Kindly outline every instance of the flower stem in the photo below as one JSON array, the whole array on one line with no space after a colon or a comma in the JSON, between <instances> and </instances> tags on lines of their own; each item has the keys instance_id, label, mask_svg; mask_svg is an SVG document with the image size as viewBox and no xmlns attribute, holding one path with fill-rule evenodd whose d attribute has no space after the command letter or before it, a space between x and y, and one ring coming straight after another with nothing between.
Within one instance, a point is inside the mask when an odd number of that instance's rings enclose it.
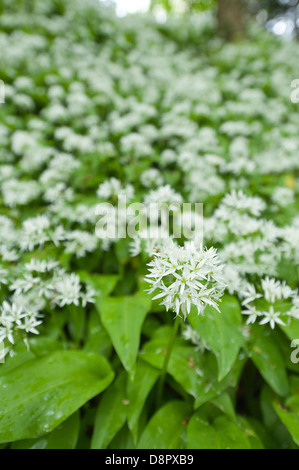
<instances>
[{"instance_id":1,"label":"flower stem","mask_svg":"<svg viewBox=\"0 0 299 470\"><path fill-rule=\"evenodd\" d=\"M157 395L157 408L159 408L161 404L164 385L168 365L175 340L178 330L180 322L180 316L177 316L175 319L169 340L164 361L161 372L161 375L159 381Z\"/></svg>"}]
</instances>

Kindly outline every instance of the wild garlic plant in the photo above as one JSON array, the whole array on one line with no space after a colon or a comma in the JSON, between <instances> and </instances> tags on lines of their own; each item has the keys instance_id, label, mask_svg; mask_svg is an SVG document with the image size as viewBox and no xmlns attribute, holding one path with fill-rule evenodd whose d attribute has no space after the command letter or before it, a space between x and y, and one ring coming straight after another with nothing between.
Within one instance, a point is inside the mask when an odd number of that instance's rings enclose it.
<instances>
[{"instance_id":1,"label":"wild garlic plant","mask_svg":"<svg viewBox=\"0 0 299 470\"><path fill-rule=\"evenodd\" d=\"M53 0L33 1L2 0L0 7L0 78L5 88L5 101L0 108L0 446L22 441L20 445L41 445L38 436L54 439L57 426L63 426L63 436L74 430L76 445L115 448L122 446L191 448L221 441L222 447L295 447L299 445L297 391L299 387L298 364L289 358L298 337L299 237L298 197L299 165L298 104L290 100L290 82L298 76L299 50L297 41L281 41L254 25L249 28L249 40L225 44L218 36L213 12L168 18L163 24L151 15L118 17L111 6L97 0ZM200 236L175 238L156 220L149 238L145 229L150 220L151 204L204 203L203 239L200 247ZM98 204L109 203L108 219L118 220L118 196L126 197L126 210L135 202L149 212L144 226L131 237L97 237ZM193 216L187 212L173 227L178 228ZM107 410L120 418L112 430ZM152 404L157 395L157 410Z\"/></svg>"},{"instance_id":2,"label":"wild garlic plant","mask_svg":"<svg viewBox=\"0 0 299 470\"><path fill-rule=\"evenodd\" d=\"M166 311L171 310L175 312L176 318L170 338L161 374L160 386L157 397L157 403L160 404L166 372L172 351L176 334L178 330L181 316L185 321L193 306L195 307L198 315L203 315L207 305L211 306L220 313L218 305L225 290L225 282L223 276L223 266L222 266L214 248L209 249L197 248L193 242L185 242L185 246L179 246L170 239L162 248L154 253L154 259L148 264L149 268L149 273L145 276L145 281L152 285L147 294L155 294L151 300L162 299L161 305L165 307ZM197 348L200 343L198 338L196 342ZM187 337L194 340L194 335ZM186 338L186 332L184 336Z\"/></svg>"}]
</instances>

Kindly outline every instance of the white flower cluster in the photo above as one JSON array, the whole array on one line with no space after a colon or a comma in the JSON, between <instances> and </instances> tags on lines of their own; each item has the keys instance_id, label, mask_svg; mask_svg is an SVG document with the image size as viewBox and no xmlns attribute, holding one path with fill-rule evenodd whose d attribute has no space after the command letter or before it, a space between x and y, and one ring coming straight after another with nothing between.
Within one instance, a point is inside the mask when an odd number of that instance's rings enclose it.
<instances>
[{"instance_id":1,"label":"white flower cluster","mask_svg":"<svg viewBox=\"0 0 299 470\"><path fill-rule=\"evenodd\" d=\"M41 317L37 312L28 310L20 306L13 302L11 303L4 301L2 305L0 305L0 343L4 343L4 347L0 351L0 362L4 359L7 354L14 355L14 351L13 347L17 339L21 338L29 348L27 336L29 333L34 334L40 334L37 328L42 322Z\"/></svg>"},{"instance_id":2,"label":"white flower cluster","mask_svg":"<svg viewBox=\"0 0 299 470\"><path fill-rule=\"evenodd\" d=\"M97 191L97 194L99 198L108 199L112 198L116 198L120 196L124 196L126 197L128 201L134 197L134 189L132 185L128 185L124 188L122 188L122 182L117 179L113 177L111 178L100 185Z\"/></svg>"},{"instance_id":3,"label":"white flower cluster","mask_svg":"<svg viewBox=\"0 0 299 470\"><path fill-rule=\"evenodd\" d=\"M132 256L142 271L149 256L156 250L148 279L166 307L186 316L194 304L201 314L207 305L217 306L225 286L230 294L239 296L251 322L255 315L259 322L273 324L298 318L298 298L293 289L287 296L288 286L298 286L299 251L298 182L299 159L298 108L290 102L289 77L296 77L299 52L298 43L270 41L261 33L247 43L223 44L220 48L215 41L212 15L206 14L159 24L153 19L134 16L120 19L100 1L59 0L61 15L53 15L53 1L32 2L32 12L16 0L3 0L3 10L0 16L1 69L7 78L5 85L6 105L1 107L0 142L0 270L1 300L23 314L28 311L38 322L48 306L59 309L71 304L81 306L93 301L93 292L81 285L77 272L83 269L94 273L123 271L117 264L129 263ZM129 244L113 239L99 240L95 235L97 204L103 200L116 205L109 215L114 218L119 194L149 207L153 203L204 203L204 242L210 249L197 251L190 246L180 247L159 232L159 219L150 239L141 232ZM280 285L273 301L265 285ZM252 289L259 296L249 301ZM194 55L194 43L199 53Z\"/></svg>"},{"instance_id":4,"label":"white flower cluster","mask_svg":"<svg viewBox=\"0 0 299 470\"><path fill-rule=\"evenodd\" d=\"M242 313L248 316L247 320L247 324L253 324L258 318L260 326L268 323L273 330L276 324L287 325L291 318L299 319L299 296L297 291L290 288L285 282L281 282L272 278L267 277L261 280L261 285L258 291L253 284L247 283L244 289L240 291L240 297L243 299L242 304L243 308Z\"/></svg>"},{"instance_id":5,"label":"white flower cluster","mask_svg":"<svg viewBox=\"0 0 299 470\"><path fill-rule=\"evenodd\" d=\"M72 304L77 306L81 303L85 307L88 302L94 303L94 290L87 286L85 291L82 290L79 276L73 273L68 273L60 267L58 262L52 260L48 261L42 260L32 259L21 268L18 277L10 283L9 289L14 293L12 298L15 302L20 303L24 306L35 297L39 300L39 308L44 308L48 301L52 309L56 306L61 307Z\"/></svg>"},{"instance_id":6,"label":"white flower cluster","mask_svg":"<svg viewBox=\"0 0 299 470\"><path fill-rule=\"evenodd\" d=\"M12 294L9 301L4 301L0 309L0 343L4 341L4 348L1 349L2 359L9 353L12 357L14 353L14 345L19 339L23 340L29 349L28 335L33 334L39 334L38 326L42 324L42 320L49 309L62 308L67 305L83 306L84 308L89 303L95 303L95 292L88 284L83 290L79 277L73 273L70 274L60 267L58 262L53 260L40 260L33 258L18 269L19 273L15 280L10 279L9 289ZM0 269L0 275L7 274L6 270ZM7 282L1 278L1 280L5 285Z\"/></svg>"},{"instance_id":7,"label":"white flower cluster","mask_svg":"<svg viewBox=\"0 0 299 470\"><path fill-rule=\"evenodd\" d=\"M146 275L146 281L152 285L148 292L151 293L158 292L152 300L164 298L160 304L165 306L167 310L173 310L178 317L182 313L185 319L190 312L192 305L196 307L198 314L203 314L207 304L219 311L217 302L221 301L225 286L222 271L222 266L214 248L197 250L191 242L186 243L184 247L179 246L170 240L167 247L164 247L163 251L155 253L154 258L149 264L149 274Z\"/></svg>"}]
</instances>

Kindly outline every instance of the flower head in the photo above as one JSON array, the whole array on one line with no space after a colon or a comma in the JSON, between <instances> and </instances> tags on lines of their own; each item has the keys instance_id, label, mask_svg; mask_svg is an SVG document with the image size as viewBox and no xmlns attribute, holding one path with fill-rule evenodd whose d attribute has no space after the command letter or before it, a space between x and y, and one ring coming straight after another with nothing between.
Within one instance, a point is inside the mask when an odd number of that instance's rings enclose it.
<instances>
[{"instance_id":1,"label":"flower head","mask_svg":"<svg viewBox=\"0 0 299 470\"><path fill-rule=\"evenodd\" d=\"M169 240L162 252L156 252L152 261L148 264L149 268L149 273L146 277L146 281L153 286L149 289L149 293L157 292L153 299L163 299L160 305L165 305L166 309L175 311L177 316L183 313L185 319L190 312L192 304L196 307L199 314L203 314L206 306L208 305L212 306L219 311L217 303L221 299L225 286L222 276L222 268L218 257L214 248L206 249L196 249L193 243L187 243L182 247Z\"/></svg>"}]
</instances>

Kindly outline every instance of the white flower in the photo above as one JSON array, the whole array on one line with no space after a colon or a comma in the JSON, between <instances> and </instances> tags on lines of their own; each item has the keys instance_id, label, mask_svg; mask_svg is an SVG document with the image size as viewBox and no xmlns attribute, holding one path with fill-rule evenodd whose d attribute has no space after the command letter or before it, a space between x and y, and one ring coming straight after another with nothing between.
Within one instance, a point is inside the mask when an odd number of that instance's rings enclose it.
<instances>
[{"instance_id":1,"label":"white flower","mask_svg":"<svg viewBox=\"0 0 299 470\"><path fill-rule=\"evenodd\" d=\"M86 307L87 303L95 303L95 298L96 292L89 286L87 286L86 291L86 292L81 294L82 306L85 307Z\"/></svg>"},{"instance_id":2,"label":"white flower","mask_svg":"<svg viewBox=\"0 0 299 470\"><path fill-rule=\"evenodd\" d=\"M181 204L183 201L182 196L178 193L168 184L167 185L159 187L158 189L150 191L150 193L145 197L144 202L147 206L148 205L152 203L176 203Z\"/></svg>"},{"instance_id":3,"label":"white flower","mask_svg":"<svg viewBox=\"0 0 299 470\"><path fill-rule=\"evenodd\" d=\"M287 299L296 295L296 291L294 291L287 285L285 281L281 283L281 282L272 278L267 277L262 280L262 287L264 291L264 295L267 301L274 303L276 300Z\"/></svg>"},{"instance_id":4,"label":"white flower","mask_svg":"<svg viewBox=\"0 0 299 470\"><path fill-rule=\"evenodd\" d=\"M22 181L15 179L10 179L3 182L2 187L2 191L4 199L5 204L10 207L14 207L18 205L25 205L38 198L40 194L40 186L38 182L32 180L30 181Z\"/></svg>"},{"instance_id":5,"label":"white flower","mask_svg":"<svg viewBox=\"0 0 299 470\"><path fill-rule=\"evenodd\" d=\"M153 285L148 293L159 292L153 298L153 300L163 298L161 304L166 306L166 310L172 309L178 316L182 312L185 318L190 313L192 304L196 307L199 314L203 314L206 306L210 305L219 311L217 303L221 298L225 286L222 277L222 267L214 249L205 250L201 249L197 250L191 242L182 247L178 246L173 241L168 241L163 250L155 253L154 258L149 264L149 273L146 277L146 281Z\"/></svg>"},{"instance_id":6,"label":"white flower","mask_svg":"<svg viewBox=\"0 0 299 470\"><path fill-rule=\"evenodd\" d=\"M6 301L4 301L1 308L1 319L2 323L7 322L11 323L15 323L19 325L21 324L21 321L26 315L21 307L20 307L15 304L16 303L10 304Z\"/></svg>"},{"instance_id":7,"label":"white flower","mask_svg":"<svg viewBox=\"0 0 299 470\"><path fill-rule=\"evenodd\" d=\"M140 179L143 186L147 188L155 187L159 186L163 184L163 178L158 169L154 168L150 168L150 169L144 171L142 174Z\"/></svg>"},{"instance_id":8,"label":"white flower","mask_svg":"<svg viewBox=\"0 0 299 470\"><path fill-rule=\"evenodd\" d=\"M35 328L38 326L43 322L41 320L37 320L37 318L33 316L26 316L23 322L20 326L19 328L24 330L27 332L25 333L30 333L38 335L39 333L39 331Z\"/></svg>"},{"instance_id":9,"label":"white flower","mask_svg":"<svg viewBox=\"0 0 299 470\"><path fill-rule=\"evenodd\" d=\"M27 219L23 222L23 229L21 239L19 243L22 250L25 251L25 250L32 251L37 245L42 246L47 242L52 241L56 245L65 238L65 234L64 230L62 226L58 226L52 229L50 220L49 216L45 215L41 215L36 217Z\"/></svg>"},{"instance_id":10,"label":"white flower","mask_svg":"<svg viewBox=\"0 0 299 470\"><path fill-rule=\"evenodd\" d=\"M291 188L283 187L276 187L272 195L272 199L274 203L281 207L286 207L294 203L295 201L294 192Z\"/></svg>"},{"instance_id":11,"label":"white flower","mask_svg":"<svg viewBox=\"0 0 299 470\"><path fill-rule=\"evenodd\" d=\"M39 260L35 258L32 258L29 263L26 263L24 267L25 267L25 269L31 272L36 271L34 272L44 273L48 272L52 270L58 266L60 264L56 261L52 260L46 261L48 260Z\"/></svg>"},{"instance_id":12,"label":"white flower","mask_svg":"<svg viewBox=\"0 0 299 470\"><path fill-rule=\"evenodd\" d=\"M242 305L246 305L245 306L250 303L257 299L262 297L262 294L256 292L255 286L253 284L247 283L245 287L240 293L241 297L245 297L242 303Z\"/></svg>"},{"instance_id":13,"label":"white flower","mask_svg":"<svg viewBox=\"0 0 299 470\"><path fill-rule=\"evenodd\" d=\"M55 303L62 307L66 305L74 304L78 307L81 294L81 290L80 281L79 277L73 273L69 274L66 274L60 278L55 282L55 288L56 292Z\"/></svg>"},{"instance_id":14,"label":"white flower","mask_svg":"<svg viewBox=\"0 0 299 470\"><path fill-rule=\"evenodd\" d=\"M133 133L121 138L120 142L121 146L121 149L124 154L132 154L138 158L143 157L150 156L152 152L152 148L148 143L146 138L142 135L137 133Z\"/></svg>"},{"instance_id":15,"label":"white flower","mask_svg":"<svg viewBox=\"0 0 299 470\"><path fill-rule=\"evenodd\" d=\"M249 213L255 216L259 216L261 212L265 209L266 205L264 201L260 197L246 196L240 189L239 191L233 190L231 193L226 195L222 201L222 205L223 204L239 211L244 211Z\"/></svg>"},{"instance_id":16,"label":"white flower","mask_svg":"<svg viewBox=\"0 0 299 470\"><path fill-rule=\"evenodd\" d=\"M274 303L276 300L281 298L281 285L279 281L272 278L266 277L266 278L262 280L262 286L266 300L269 302Z\"/></svg>"},{"instance_id":17,"label":"white flower","mask_svg":"<svg viewBox=\"0 0 299 470\"><path fill-rule=\"evenodd\" d=\"M27 333L40 334L36 327L40 325L42 321L38 319L38 315L37 313L27 309L20 305L14 302L10 303L5 300L0 307L0 343L4 342L6 351L1 353L5 356L8 352L13 356L13 346L18 338L20 338L28 345L27 337Z\"/></svg>"},{"instance_id":18,"label":"white flower","mask_svg":"<svg viewBox=\"0 0 299 470\"><path fill-rule=\"evenodd\" d=\"M246 310L242 310L242 314L247 315L248 315L248 317L246 323L248 324L252 324L256 321L257 317L261 315L261 313L260 312L256 310L255 306L248 306Z\"/></svg>"},{"instance_id":19,"label":"white flower","mask_svg":"<svg viewBox=\"0 0 299 470\"><path fill-rule=\"evenodd\" d=\"M87 252L93 252L97 248L98 242L98 238L94 235L82 230L73 230L75 231L67 232L65 236L66 238L65 244L64 242L66 248L65 253L73 253L77 255L75 256L81 257L85 256Z\"/></svg>"},{"instance_id":20,"label":"white flower","mask_svg":"<svg viewBox=\"0 0 299 470\"><path fill-rule=\"evenodd\" d=\"M268 323L269 323L271 328L274 329L275 325L275 324L279 324L285 326L285 324L280 318L281 313L279 312L274 312L274 309L272 305L269 310L270 311L265 311L261 313L265 316L264 317L260 322L259 324L262 325Z\"/></svg>"},{"instance_id":21,"label":"white flower","mask_svg":"<svg viewBox=\"0 0 299 470\"><path fill-rule=\"evenodd\" d=\"M1 346L0 349L0 363L4 362L4 360L7 355L10 351L9 347L5 347Z\"/></svg>"},{"instance_id":22,"label":"white flower","mask_svg":"<svg viewBox=\"0 0 299 470\"><path fill-rule=\"evenodd\" d=\"M6 278L7 278L8 274L8 270L3 268L0 265L0 287L1 289L1 284L7 284L7 282L8 282Z\"/></svg>"},{"instance_id":23,"label":"white flower","mask_svg":"<svg viewBox=\"0 0 299 470\"><path fill-rule=\"evenodd\" d=\"M10 285L9 289L15 291L16 296L17 295L21 293L25 293L32 289L34 286L38 285L40 281L40 277L35 277L30 273L25 273L23 278L19 278L17 279Z\"/></svg>"},{"instance_id":24,"label":"white flower","mask_svg":"<svg viewBox=\"0 0 299 470\"><path fill-rule=\"evenodd\" d=\"M106 199L109 199L113 197L126 196L127 200L133 199L134 195L134 190L133 186L129 184L124 187L123 186L120 180L117 179L113 177L101 184L98 189L97 192L98 197Z\"/></svg>"},{"instance_id":25,"label":"white flower","mask_svg":"<svg viewBox=\"0 0 299 470\"><path fill-rule=\"evenodd\" d=\"M292 290L285 282L281 282L273 278L265 277L267 278L261 280L260 293L257 294L254 285L247 283L244 289L239 290L239 296L245 298L242 302L242 305L246 308L242 310L242 314L248 315L247 323L254 323L258 317L263 317L259 324L261 325L269 323L272 329L274 328L276 323L281 325L285 325L285 322L281 319L281 315L287 318L292 316L296 318L298 313L297 298L298 300L297 291ZM283 309L281 313L275 310L278 309Z\"/></svg>"}]
</instances>

